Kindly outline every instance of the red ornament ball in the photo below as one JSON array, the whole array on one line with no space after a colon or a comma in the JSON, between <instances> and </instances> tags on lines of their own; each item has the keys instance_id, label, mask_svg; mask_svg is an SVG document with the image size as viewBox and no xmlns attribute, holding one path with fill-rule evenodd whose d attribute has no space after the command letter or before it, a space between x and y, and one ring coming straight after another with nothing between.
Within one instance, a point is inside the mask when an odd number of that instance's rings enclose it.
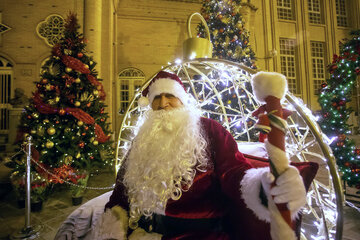
<instances>
[{"instance_id":1,"label":"red ornament ball","mask_svg":"<svg viewBox=\"0 0 360 240\"><path fill-rule=\"evenodd\" d=\"M77 54L78 58L82 58L83 57L83 53L81 52L80 52Z\"/></svg>"},{"instance_id":2,"label":"red ornament ball","mask_svg":"<svg viewBox=\"0 0 360 240\"><path fill-rule=\"evenodd\" d=\"M84 142L81 142L77 145L81 148L84 148L85 144Z\"/></svg>"}]
</instances>

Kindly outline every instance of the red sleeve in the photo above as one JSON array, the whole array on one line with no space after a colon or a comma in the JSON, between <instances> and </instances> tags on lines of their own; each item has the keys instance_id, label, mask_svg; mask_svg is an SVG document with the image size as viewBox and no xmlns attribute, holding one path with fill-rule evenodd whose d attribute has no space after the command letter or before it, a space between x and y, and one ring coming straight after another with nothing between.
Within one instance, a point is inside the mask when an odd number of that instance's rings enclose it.
<instances>
[{"instance_id":1,"label":"red sleeve","mask_svg":"<svg viewBox=\"0 0 360 240\"><path fill-rule=\"evenodd\" d=\"M127 197L126 193L126 189L124 185L122 180L124 175L124 167L121 167L118 172L117 174L116 185L114 190L111 196L110 197L109 202L105 205L105 209L114 207L115 206L119 206L128 211L129 209L128 197Z\"/></svg>"},{"instance_id":2,"label":"red sleeve","mask_svg":"<svg viewBox=\"0 0 360 240\"><path fill-rule=\"evenodd\" d=\"M230 133L222 126L214 120L207 119L203 119L204 124L208 135L208 139L210 146L211 156L214 161L215 172L220 182L222 190L225 194L236 202L241 201L240 183L244 175L246 170L253 167L238 150L238 147L236 142Z\"/></svg>"}]
</instances>

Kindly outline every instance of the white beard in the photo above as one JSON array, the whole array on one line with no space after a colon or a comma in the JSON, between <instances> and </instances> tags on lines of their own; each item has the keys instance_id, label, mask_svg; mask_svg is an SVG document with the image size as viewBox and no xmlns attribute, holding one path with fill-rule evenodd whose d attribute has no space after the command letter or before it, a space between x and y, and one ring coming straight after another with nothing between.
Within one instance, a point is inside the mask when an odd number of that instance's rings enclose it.
<instances>
[{"instance_id":1,"label":"white beard","mask_svg":"<svg viewBox=\"0 0 360 240\"><path fill-rule=\"evenodd\" d=\"M182 192L188 190L192 184L197 170L202 171L206 170L208 159L206 153L206 141L202 134L200 127L200 115L198 111L187 107L183 107L168 111L164 110L154 111L150 110L145 116L145 120L138 133L132 145L126 164L126 169L124 177L124 183L128 190L128 195L130 203L130 224L135 224L132 228L136 228L136 223L141 215L148 216L155 212L164 214L166 205L168 199L178 200L181 196Z\"/></svg>"}]
</instances>

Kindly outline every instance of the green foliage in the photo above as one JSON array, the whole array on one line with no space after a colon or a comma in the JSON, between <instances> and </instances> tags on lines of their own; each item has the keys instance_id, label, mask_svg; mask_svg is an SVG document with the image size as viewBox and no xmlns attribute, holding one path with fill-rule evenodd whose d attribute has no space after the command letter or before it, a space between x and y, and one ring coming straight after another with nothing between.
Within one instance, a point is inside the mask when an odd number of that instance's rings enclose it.
<instances>
[{"instance_id":1,"label":"green foliage","mask_svg":"<svg viewBox=\"0 0 360 240\"><path fill-rule=\"evenodd\" d=\"M331 75L327 82L322 84L318 101L322 107L320 117L318 121L323 131L330 139L334 138L334 141L330 145L336 158L339 169L342 174L342 178L350 185L360 189L360 149L356 149L354 141L345 136L350 133L350 125L347 123L350 113L354 111L346 104L352 100L352 93L357 76L360 75L360 30L351 32L352 38L341 45L340 56L334 55L332 64L330 64L328 69Z\"/></svg>"},{"instance_id":2,"label":"green foliage","mask_svg":"<svg viewBox=\"0 0 360 240\"><path fill-rule=\"evenodd\" d=\"M29 105L25 107L21 117L21 122L19 127L18 140L19 148L23 148L27 136L31 135L34 148L32 157L37 163L50 172L67 164L76 169L84 169L89 170L93 168L106 167L111 168L113 163L113 144L109 139L111 134L107 120L109 116L105 111L106 104L104 104L105 94L103 87L95 69L96 63L86 50L86 42L79 30L79 26L75 15L70 14L66 21L64 36L59 43L53 47L51 56L42 67L40 80L36 82L36 89ZM19 155L11 165L17 170L24 171L24 155ZM37 172L41 169L33 163L32 171Z\"/></svg>"},{"instance_id":3,"label":"green foliage","mask_svg":"<svg viewBox=\"0 0 360 240\"><path fill-rule=\"evenodd\" d=\"M245 28L245 23L241 12L244 5L243 0L223 0L219 1L215 0L204 0L202 6L201 13L206 21L210 32L210 38L214 48L213 51L213 57L232 61L242 63L247 66L252 68L256 68L255 63L255 54L250 46L249 37L249 33ZM199 36L204 37L206 35L204 26L201 23L198 28L199 32Z\"/></svg>"}]
</instances>

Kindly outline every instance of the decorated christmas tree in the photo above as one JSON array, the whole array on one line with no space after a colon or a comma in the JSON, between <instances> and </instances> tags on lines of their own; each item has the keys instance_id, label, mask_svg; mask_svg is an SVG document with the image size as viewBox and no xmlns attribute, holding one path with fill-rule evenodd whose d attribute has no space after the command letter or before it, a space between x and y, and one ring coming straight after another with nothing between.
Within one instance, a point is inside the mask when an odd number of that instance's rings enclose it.
<instances>
[{"instance_id":1,"label":"decorated christmas tree","mask_svg":"<svg viewBox=\"0 0 360 240\"><path fill-rule=\"evenodd\" d=\"M360 75L360 30L351 32L352 39L346 41L341 47L339 56L334 55L332 64L329 67L330 77L326 82L321 85L320 95L318 100L321 106L321 114L319 119L319 123L323 131L332 141L331 146L343 179L347 182L349 186L354 186L360 190L360 150L355 147L354 141L347 136L350 132L349 127L351 126L347 123L350 113L354 111L347 103L351 102L354 86L356 82L356 78Z\"/></svg>"},{"instance_id":2,"label":"decorated christmas tree","mask_svg":"<svg viewBox=\"0 0 360 240\"><path fill-rule=\"evenodd\" d=\"M53 183L63 183L63 180L77 183L78 177L84 174L76 174L84 170L90 170L101 167L111 167L113 159L113 148L110 139L109 123L107 123L108 115L105 111L105 92L95 69L96 64L91 57L86 54L86 41L79 31L80 27L74 14L68 14L64 35L59 44L53 47L51 56L42 67L40 80L36 83L36 89L28 106L26 106L22 114L18 133L19 147L23 148L28 135L32 136L33 149L32 157L33 170ZM17 159L12 164L16 171L21 173L24 168L24 154Z\"/></svg>"},{"instance_id":3,"label":"decorated christmas tree","mask_svg":"<svg viewBox=\"0 0 360 240\"><path fill-rule=\"evenodd\" d=\"M206 21L210 31L210 38L213 45L213 57L215 58L224 59L240 63L252 68L255 68L255 55L250 45L249 37L249 33L245 28L245 23L241 13L241 10L243 6L242 0L223 0L219 1L215 0L204 0L202 5L201 12L202 15ZM206 33L204 28L200 23L199 28L199 36L204 37Z\"/></svg>"},{"instance_id":4,"label":"decorated christmas tree","mask_svg":"<svg viewBox=\"0 0 360 240\"><path fill-rule=\"evenodd\" d=\"M250 45L249 38L249 33L245 28L245 23L241 13L241 11L243 4L241 0L224 0L220 1L212 0L204 0L202 5L201 12L202 15L206 21L210 32L210 39L213 45L213 58L223 59L239 63L254 69L256 68L255 61L255 55ZM236 116L238 113L232 109L240 105L246 113L248 109L253 109L253 106L248 97L248 92L252 91L250 84L246 83L245 89L233 87L229 89L227 85L228 80L224 80L218 73L210 72L208 76L212 81L217 82L216 88L221 95L222 100L229 110L228 112L230 116L232 115ZM224 119L216 113L220 110L215 104L212 108L207 110L215 113L208 116L220 122L224 122ZM202 37L206 37L207 34L203 25L199 23L198 30L198 36ZM258 139L256 131L252 128L249 132L253 141L257 141ZM251 125L255 124L255 120L249 118L247 124L251 126ZM236 140L247 140L240 138ZM226 76L226 70L224 72Z\"/></svg>"}]
</instances>

